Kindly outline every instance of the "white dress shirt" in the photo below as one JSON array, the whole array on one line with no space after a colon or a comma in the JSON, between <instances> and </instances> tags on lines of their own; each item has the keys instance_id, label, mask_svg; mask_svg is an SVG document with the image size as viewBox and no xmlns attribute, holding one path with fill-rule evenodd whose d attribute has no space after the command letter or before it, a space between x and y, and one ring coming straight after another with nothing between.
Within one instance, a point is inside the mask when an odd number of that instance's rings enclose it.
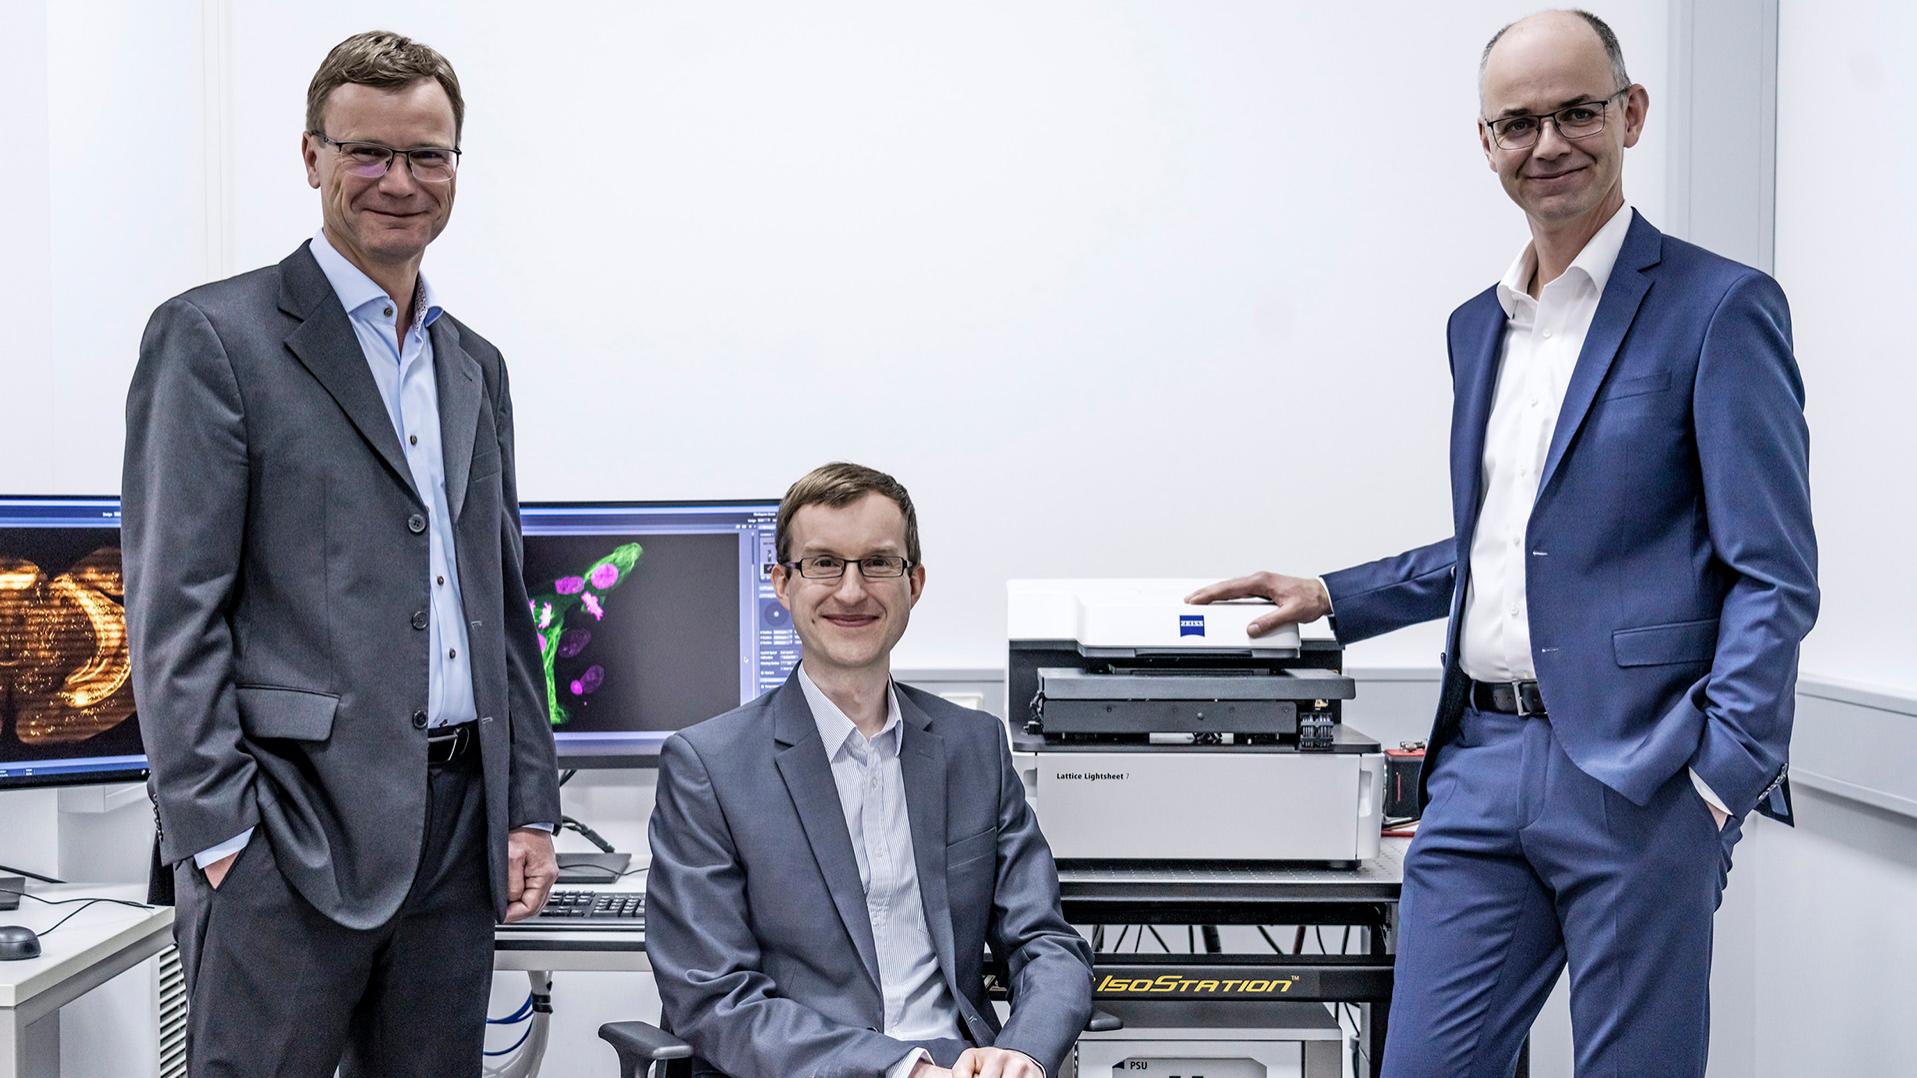
<instances>
[{"instance_id":1,"label":"white dress shirt","mask_svg":"<svg viewBox=\"0 0 1917 1078\"><path fill-rule=\"evenodd\" d=\"M1536 300L1528 293L1538 266L1534 245L1527 244L1496 287L1507 319L1481 466L1483 497L1472 542L1460 640L1460 664L1464 674L1483 682L1535 680L1526 585L1526 532L1561 406L1593 320L1629 228L1633 211L1626 203L1602 226L1559 277L1543 285ZM1724 811L1722 801L1692 772L1693 783L1708 802Z\"/></svg>"},{"instance_id":2,"label":"white dress shirt","mask_svg":"<svg viewBox=\"0 0 1917 1078\"><path fill-rule=\"evenodd\" d=\"M828 756L855 857L877 953L884 1009L883 1034L904 1041L962 1038L957 1006L942 975L930 935L920 891L899 753L903 734L896 690L888 685L886 723L869 741L799 666L798 678ZM902 1078L930 1054L916 1047L891 1068L889 1078Z\"/></svg>"}]
</instances>

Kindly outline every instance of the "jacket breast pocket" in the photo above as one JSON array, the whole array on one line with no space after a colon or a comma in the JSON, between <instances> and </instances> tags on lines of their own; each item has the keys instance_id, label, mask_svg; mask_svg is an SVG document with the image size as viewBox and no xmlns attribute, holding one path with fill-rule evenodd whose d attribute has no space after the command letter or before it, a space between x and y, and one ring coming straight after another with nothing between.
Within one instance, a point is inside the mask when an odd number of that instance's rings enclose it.
<instances>
[{"instance_id":1,"label":"jacket breast pocket","mask_svg":"<svg viewBox=\"0 0 1917 1078\"><path fill-rule=\"evenodd\" d=\"M1607 385L1599 398L1600 402L1660 392L1669 389L1671 385L1671 373L1667 370L1648 375L1623 379Z\"/></svg>"},{"instance_id":2,"label":"jacket breast pocket","mask_svg":"<svg viewBox=\"0 0 1917 1078\"><path fill-rule=\"evenodd\" d=\"M338 705L338 697L330 694L285 688L257 686L239 686L236 691L242 730L250 737L265 739L274 738L309 741L324 741L330 737Z\"/></svg>"},{"instance_id":3,"label":"jacket breast pocket","mask_svg":"<svg viewBox=\"0 0 1917 1078\"><path fill-rule=\"evenodd\" d=\"M1714 658L1719 622L1717 617L1619 630L1613 633L1614 654L1618 666L1625 667L1686 663L1709 662Z\"/></svg>"}]
</instances>

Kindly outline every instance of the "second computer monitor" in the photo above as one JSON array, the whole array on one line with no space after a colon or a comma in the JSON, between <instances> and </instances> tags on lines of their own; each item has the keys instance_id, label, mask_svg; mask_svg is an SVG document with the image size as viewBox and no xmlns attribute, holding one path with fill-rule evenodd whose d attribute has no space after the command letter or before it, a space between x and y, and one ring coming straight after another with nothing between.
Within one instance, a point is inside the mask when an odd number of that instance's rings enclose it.
<instances>
[{"instance_id":1,"label":"second computer monitor","mask_svg":"<svg viewBox=\"0 0 1917 1078\"><path fill-rule=\"evenodd\" d=\"M538 675L548 685L549 714L562 767L645 766L671 732L726 711L783 683L799 660L799 640L772 589L768 568L773 561L776 500L719 502L529 503L522 507L526 580L540 652Z\"/></svg>"}]
</instances>

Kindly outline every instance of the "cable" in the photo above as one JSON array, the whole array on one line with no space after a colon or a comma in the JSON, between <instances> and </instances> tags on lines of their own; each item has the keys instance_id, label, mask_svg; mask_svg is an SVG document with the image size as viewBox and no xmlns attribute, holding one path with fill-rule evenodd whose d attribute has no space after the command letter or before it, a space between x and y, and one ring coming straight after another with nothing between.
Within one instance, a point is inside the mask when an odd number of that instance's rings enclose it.
<instances>
[{"instance_id":1,"label":"cable","mask_svg":"<svg viewBox=\"0 0 1917 1078\"><path fill-rule=\"evenodd\" d=\"M1171 953L1169 947L1163 937L1154 926L1146 926L1153 937L1159 944L1162 950L1166 953Z\"/></svg>"},{"instance_id":2,"label":"cable","mask_svg":"<svg viewBox=\"0 0 1917 1078\"><path fill-rule=\"evenodd\" d=\"M0 864L0 873L16 875L49 884L62 885L65 881L7 865Z\"/></svg>"},{"instance_id":3,"label":"cable","mask_svg":"<svg viewBox=\"0 0 1917 1078\"><path fill-rule=\"evenodd\" d=\"M561 772L557 785L563 786L573 778L577 773L577 769L567 769Z\"/></svg>"},{"instance_id":4,"label":"cable","mask_svg":"<svg viewBox=\"0 0 1917 1078\"><path fill-rule=\"evenodd\" d=\"M50 900L24 891L10 888L0 888L0 892L11 893L47 905L65 905L80 903L79 908L72 911L48 928L37 932L36 935L44 937L65 924L69 920L94 904L116 904L146 910L157 908L151 905L128 900L100 897L80 897Z\"/></svg>"},{"instance_id":5,"label":"cable","mask_svg":"<svg viewBox=\"0 0 1917 1078\"><path fill-rule=\"evenodd\" d=\"M616 849L593 829L572 817L561 815L561 830L571 830L583 836L603 853L616 853Z\"/></svg>"},{"instance_id":6,"label":"cable","mask_svg":"<svg viewBox=\"0 0 1917 1078\"><path fill-rule=\"evenodd\" d=\"M485 1051L484 1055L488 1057L497 1057L509 1055L515 1052L526 1042L533 1032L533 1028L529 1024L527 1028L513 1044L507 1048L495 1051Z\"/></svg>"},{"instance_id":7,"label":"cable","mask_svg":"<svg viewBox=\"0 0 1917 1078\"><path fill-rule=\"evenodd\" d=\"M1256 928L1259 933L1271 947L1275 953L1282 955L1284 951L1268 931L1264 925L1257 925Z\"/></svg>"},{"instance_id":8,"label":"cable","mask_svg":"<svg viewBox=\"0 0 1917 1078\"><path fill-rule=\"evenodd\" d=\"M509 1016L504 1018L487 1018L487 1025L505 1025L518 1024L527 1020L534 1013L533 996L530 991L522 1005Z\"/></svg>"}]
</instances>

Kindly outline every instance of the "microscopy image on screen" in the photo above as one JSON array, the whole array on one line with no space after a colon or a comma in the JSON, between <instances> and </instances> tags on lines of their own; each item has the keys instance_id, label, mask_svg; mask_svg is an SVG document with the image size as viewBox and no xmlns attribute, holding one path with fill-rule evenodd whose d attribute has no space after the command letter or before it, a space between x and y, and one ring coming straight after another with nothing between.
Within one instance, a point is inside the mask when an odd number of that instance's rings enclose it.
<instances>
[{"instance_id":1,"label":"microscopy image on screen","mask_svg":"<svg viewBox=\"0 0 1917 1078\"><path fill-rule=\"evenodd\" d=\"M134 709L124 611L124 589L118 531L104 528L0 528L0 760L57 760L142 753Z\"/></svg>"},{"instance_id":2,"label":"microscopy image on screen","mask_svg":"<svg viewBox=\"0 0 1917 1078\"><path fill-rule=\"evenodd\" d=\"M672 731L736 707L740 702L739 538L733 534L673 534L625 535L527 534L525 538L525 573L550 691L550 715L556 731L572 733Z\"/></svg>"}]
</instances>

